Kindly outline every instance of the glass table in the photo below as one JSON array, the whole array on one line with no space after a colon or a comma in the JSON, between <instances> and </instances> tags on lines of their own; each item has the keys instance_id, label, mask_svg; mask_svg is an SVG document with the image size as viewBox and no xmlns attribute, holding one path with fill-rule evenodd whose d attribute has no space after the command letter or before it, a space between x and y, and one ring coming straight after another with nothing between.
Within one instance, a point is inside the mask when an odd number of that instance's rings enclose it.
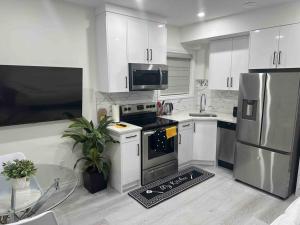
<instances>
[{"instance_id":1,"label":"glass table","mask_svg":"<svg viewBox=\"0 0 300 225\"><path fill-rule=\"evenodd\" d=\"M30 185L28 188L21 190L13 190L10 181L0 174L0 224L4 224L26 218L34 214L38 214L52 209L66 200L74 191L78 183L78 178L76 174L73 170L58 165L36 164L37 172L35 176L30 179Z\"/></svg>"}]
</instances>

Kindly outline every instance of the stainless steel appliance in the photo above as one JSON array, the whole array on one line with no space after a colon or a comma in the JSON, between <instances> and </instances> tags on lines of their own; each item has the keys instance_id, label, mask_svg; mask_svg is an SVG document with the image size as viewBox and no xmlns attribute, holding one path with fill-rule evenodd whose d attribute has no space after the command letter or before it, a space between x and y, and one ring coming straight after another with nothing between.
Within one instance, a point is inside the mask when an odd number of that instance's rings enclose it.
<instances>
[{"instance_id":1,"label":"stainless steel appliance","mask_svg":"<svg viewBox=\"0 0 300 225\"><path fill-rule=\"evenodd\" d=\"M234 176L236 179L283 198L287 198L295 189L298 159L299 155L298 151L299 145L299 90L300 72L274 72L272 73L241 74L240 79L237 136L238 141L236 147L234 171Z\"/></svg>"},{"instance_id":2,"label":"stainless steel appliance","mask_svg":"<svg viewBox=\"0 0 300 225\"><path fill-rule=\"evenodd\" d=\"M129 63L129 85L130 91L136 91L157 90L164 90L168 88L168 69L166 65L154 64L139 64Z\"/></svg>"},{"instance_id":3,"label":"stainless steel appliance","mask_svg":"<svg viewBox=\"0 0 300 225\"><path fill-rule=\"evenodd\" d=\"M217 145L218 165L232 170L234 166L234 155L236 143L236 124L227 122L218 121Z\"/></svg>"},{"instance_id":4,"label":"stainless steel appliance","mask_svg":"<svg viewBox=\"0 0 300 225\"><path fill-rule=\"evenodd\" d=\"M163 108L163 114L166 115L171 115L172 114L174 107L173 109L173 104L171 103L164 103Z\"/></svg>"},{"instance_id":5,"label":"stainless steel appliance","mask_svg":"<svg viewBox=\"0 0 300 225\"><path fill-rule=\"evenodd\" d=\"M171 138L166 141L166 147L164 151L157 151L153 147L152 138L156 131L160 129L164 129L175 126L177 130L178 121L176 121L160 118L156 116L157 107L155 103L144 104L124 105L120 107L121 115L120 120L126 122L142 127L141 143L142 145L142 158L141 162L142 168L142 186L158 179L178 172L178 135Z\"/></svg>"}]
</instances>

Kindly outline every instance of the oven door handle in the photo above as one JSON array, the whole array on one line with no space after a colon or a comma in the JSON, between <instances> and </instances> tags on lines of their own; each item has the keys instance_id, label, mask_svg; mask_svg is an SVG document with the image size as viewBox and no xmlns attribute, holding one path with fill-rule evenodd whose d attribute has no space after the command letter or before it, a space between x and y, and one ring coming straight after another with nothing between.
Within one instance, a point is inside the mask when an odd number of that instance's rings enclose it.
<instances>
[{"instance_id":1,"label":"oven door handle","mask_svg":"<svg viewBox=\"0 0 300 225\"><path fill-rule=\"evenodd\" d=\"M143 136L149 136L153 135L156 131L150 131L149 132L145 132L144 131Z\"/></svg>"}]
</instances>

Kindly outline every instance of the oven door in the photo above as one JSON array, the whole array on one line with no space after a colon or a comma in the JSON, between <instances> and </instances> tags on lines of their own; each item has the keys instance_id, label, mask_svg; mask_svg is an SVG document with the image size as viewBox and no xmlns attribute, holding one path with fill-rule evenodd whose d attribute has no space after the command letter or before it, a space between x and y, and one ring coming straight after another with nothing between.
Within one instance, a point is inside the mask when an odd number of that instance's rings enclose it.
<instances>
[{"instance_id":1,"label":"oven door","mask_svg":"<svg viewBox=\"0 0 300 225\"><path fill-rule=\"evenodd\" d=\"M143 170L151 168L173 160L177 160L178 158L178 137L177 135L167 140L166 149L162 152L158 152L154 150L151 146L152 146L151 142L152 138L151 136L157 131L155 130L151 130L149 131L143 131L142 134L142 166Z\"/></svg>"},{"instance_id":2,"label":"oven door","mask_svg":"<svg viewBox=\"0 0 300 225\"><path fill-rule=\"evenodd\" d=\"M168 88L168 74L167 67L166 65L148 64L129 64L129 73L130 77L129 81L130 91L147 90L163 90Z\"/></svg>"}]
</instances>

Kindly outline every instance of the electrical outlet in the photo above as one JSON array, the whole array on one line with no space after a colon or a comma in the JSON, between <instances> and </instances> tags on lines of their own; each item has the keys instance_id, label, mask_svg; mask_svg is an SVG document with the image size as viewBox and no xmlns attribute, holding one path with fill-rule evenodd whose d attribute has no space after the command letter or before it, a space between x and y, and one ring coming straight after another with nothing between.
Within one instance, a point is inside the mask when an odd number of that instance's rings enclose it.
<instances>
[{"instance_id":1,"label":"electrical outlet","mask_svg":"<svg viewBox=\"0 0 300 225\"><path fill-rule=\"evenodd\" d=\"M200 82L200 86L203 87L207 87L208 85L208 80L206 79L201 79Z\"/></svg>"}]
</instances>

